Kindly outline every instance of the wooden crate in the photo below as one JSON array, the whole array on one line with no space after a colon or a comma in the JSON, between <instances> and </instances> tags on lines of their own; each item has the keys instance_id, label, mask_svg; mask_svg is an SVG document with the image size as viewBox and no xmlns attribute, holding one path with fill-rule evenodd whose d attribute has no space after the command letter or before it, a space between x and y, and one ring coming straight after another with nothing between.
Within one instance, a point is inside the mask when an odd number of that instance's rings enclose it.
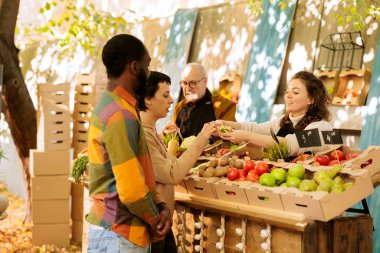
<instances>
[{"instance_id":1,"label":"wooden crate","mask_svg":"<svg viewBox=\"0 0 380 253\"><path fill-rule=\"evenodd\" d=\"M266 213L258 213L253 210L249 212L237 209L233 211L230 206L224 202L219 205L212 202L208 202L192 198L190 199L182 198L177 196L176 209L173 218L173 225L172 227L178 246L184 246L184 252L195 252L195 246L199 245L200 241L195 239L195 234L198 234L201 230L196 228L194 223L199 221L202 211L204 228L202 236L203 242L203 252L211 253L218 253L221 251L216 246L221 237L216 233L217 229L221 227L221 216L225 214L225 234L224 247L225 253L235 253L240 252L235 246L242 241L242 237L236 233L236 229L242 228L242 220L246 222L245 236L246 240L246 253L261 252L266 252L261 248L262 243L266 242L266 239L261 237L262 231L270 227L271 242L270 253L338 253L342 252L349 253L368 253L372 252L372 239L373 235L372 226L372 220L370 216L339 217L327 222L314 221L305 219L301 221L298 217L285 216L281 217L271 216L270 211ZM183 229L177 225L185 225L185 230L186 234L183 237ZM182 222L181 215L185 213L185 218Z\"/></svg>"}]
</instances>

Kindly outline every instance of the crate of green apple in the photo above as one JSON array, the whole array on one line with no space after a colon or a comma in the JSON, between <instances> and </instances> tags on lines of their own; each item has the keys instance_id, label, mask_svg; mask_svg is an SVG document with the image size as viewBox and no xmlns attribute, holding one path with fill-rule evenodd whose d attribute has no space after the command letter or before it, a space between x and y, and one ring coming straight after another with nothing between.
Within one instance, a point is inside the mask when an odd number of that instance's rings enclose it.
<instances>
[{"instance_id":1,"label":"crate of green apple","mask_svg":"<svg viewBox=\"0 0 380 253\"><path fill-rule=\"evenodd\" d=\"M193 170L194 175L192 180L201 181L202 186L197 186L199 195L205 195L198 190L208 189L207 192L211 192L215 198L238 203L293 212L302 213L308 218L317 220L326 221L334 217L373 192L373 187L368 170L360 170L347 168L337 165L329 167L295 164L288 164L283 169L261 161L255 162L247 158L244 160L233 158L222 157L200 165ZM191 193L197 195L196 191Z\"/></svg>"}]
</instances>

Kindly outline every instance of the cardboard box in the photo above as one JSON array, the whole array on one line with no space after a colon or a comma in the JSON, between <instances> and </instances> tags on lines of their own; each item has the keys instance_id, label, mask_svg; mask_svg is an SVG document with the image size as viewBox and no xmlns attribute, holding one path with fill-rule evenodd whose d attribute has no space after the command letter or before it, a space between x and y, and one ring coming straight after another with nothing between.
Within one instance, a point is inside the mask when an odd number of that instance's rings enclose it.
<instances>
[{"instance_id":1,"label":"cardboard box","mask_svg":"<svg viewBox=\"0 0 380 253\"><path fill-rule=\"evenodd\" d=\"M300 213L304 214L306 218L322 221L328 221L336 216L340 215L344 211L363 199L372 194L374 190L369 172L368 170L353 170L345 168L340 174L347 174L354 183L352 187L339 194L333 192L331 193L319 191L313 192L304 192L292 187L288 188L280 193L283 206L285 211Z\"/></svg>"},{"instance_id":2,"label":"cardboard box","mask_svg":"<svg viewBox=\"0 0 380 253\"><path fill-rule=\"evenodd\" d=\"M90 122L86 122L80 121L82 122L76 121L72 122L74 123L73 129L77 131L87 131L89 130Z\"/></svg>"},{"instance_id":3,"label":"cardboard box","mask_svg":"<svg viewBox=\"0 0 380 253\"><path fill-rule=\"evenodd\" d=\"M64 175L69 175L70 171L72 156L72 150L54 151L42 151L31 149L30 152L30 168L32 176L41 176Z\"/></svg>"},{"instance_id":4,"label":"cardboard box","mask_svg":"<svg viewBox=\"0 0 380 253\"><path fill-rule=\"evenodd\" d=\"M77 86L94 86L95 84L95 74L77 74L75 78L76 87Z\"/></svg>"},{"instance_id":5,"label":"cardboard box","mask_svg":"<svg viewBox=\"0 0 380 253\"><path fill-rule=\"evenodd\" d=\"M70 83L63 83L59 84L38 84L37 86L37 90L38 94L48 93L65 92L69 92L70 90Z\"/></svg>"},{"instance_id":6,"label":"cardboard box","mask_svg":"<svg viewBox=\"0 0 380 253\"><path fill-rule=\"evenodd\" d=\"M328 71L318 71L316 74L316 76L320 79L321 79L325 86L327 91L331 98L332 98L337 91L338 89L340 80L339 79L340 71L336 70L332 70Z\"/></svg>"},{"instance_id":7,"label":"cardboard box","mask_svg":"<svg viewBox=\"0 0 380 253\"><path fill-rule=\"evenodd\" d=\"M53 111L45 111L37 110L37 116L38 122L37 120L38 127L46 122L56 122L70 124L71 122L71 115L69 111L68 110L66 111L57 112Z\"/></svg>"},{"instance_id":8,"label":"cardboard box","mask_svg":"<svg viewBox=\"0 0 380 253\"><path fill-rule=\"evenodd\" d=\"M76 102L75 104L74 102L74 111L76 111L80 113L83 113L92 112L94 108L93 104L80 102Z\"/></svg>"},{"instance_id":9,"label":"cardboard box","mask_svg":"<svg viewBox=\"0 0 380 253\"><path fill-rule=\"evenodd\" d=\"M64 92L60 91L62 92L52 92L40 94L39 99L39 105L42 105L43 108L46 105L54 104L58 104L69 105L69 92Z\"/></svg>"},{"instance_id":10,"label":"cardboard box","mask_svg":"<svg viewBox=\"0 0 380 253\"><path fill-rule=\"evenodd\" d=\"M68 199L70 195L70 184L68 180L68 175L63 176L42 176L32 177L31 186L32 201L39 200L65 199Z\"/></svg>"},{"instance_id":11,"label":"cardboard box","mask_svg":"<svg viewBox=\"0 0 380 253\"><path fill-rule=\"evenodd\" d=\"M181 182L174 186L174 188L175 192L186 193L187 195L187 192L188 194L187 189L185 185L184 181L181 181Z\"/></svg>"},{"instance_id":12,"label":"cardboard box","mask_svg":"<svg viewBox=\"0 0 380 253\"><path fill-rule=\"evenodd\" d=\"M76 121L77 122L84 124L85 123L89 123L91 120L93 114L91 113L93 112L81 112L74 110L72 116L72 117L74 121L74 125Z\"/></svg>"},{"instance_id":13,"label":"cardboard box","mask_svg":"<svg viewBox=\"0 0 380 253\"><path fill-rule=\"evenodd\" d=\"M350 160L346 161L343 165L345 167L355 169L365 169L369 171L370 176L372 176L380 171L380 146L369 146L367 150L362 151L358 150L350 150L347 146L343 146L343 152L345 155L350 154L358 154L358 156Z\"/></svg>"},{"instance_id":14,"label":"cardboard box","mask_svg":"<svg viewBox=\"0 0 380 253\"><path fill-rule=\"evenodd\" d=\"M252 184L252 182L246 181L231 181L226 178L223 178L213 184L217 198L218 199L233 202L244 204L249 204L247 196L245 190L245 188Z\"/></svg>"},{"instance_id":15,"label":"cardboard box","mask_svg":"<svg viewBox=\"0 0 380 253\"><path fill-rule=\"evenodd\" d=\"M59 223L55 224L34 224L32 227L32 244L35 245L39 245L50 244L61 247L65 247L70 245L70 241L69 234L70 234L69 223Z\"/></svg>"},{"instance_id":16,"label":"cardboard box","mask_svg":"<svg viewBox=\"0 0 380 253\"><path fill-rule=\"evenodd\" d=\"M73 138L80 140L88 140L88 131L82 131L84 130L77 131L79 130L74 130L73 133Z\"/></svg>"},{"instance_id":17,"label":"cardboard box","mask_svg":"<svg viewBox=\"0 0 380 253\"><path fill-rule=\"evenodd\" d=\"M195 175L185 177L184 182L189 195L195 195L208 198L216 198L216 192L215 194L214 189L211 184L219 180L220 178L213 177L211 178L202 178Z\"/></svg>"},{"instance_id":18,"label":"cardboard box","mask_svg":"<svg viewBox=\"0 0 380 253\"><path fill-rule=\"evenodd\" d=\"M245 191L248 201L249 204L255 206L269 208L279 210L284 210L284 208L281 199L280 193L286 189L286 187L268 187L261 185L257 183L254 183L249 186L245 188Z\"/></svg>"},{"instance_id":19,"label":"cardboard box","mask_svg":"<svg viewBox=\"0 0 380 253\"><path fill-rule=\"evenodd\" d=\"M43 138L39 138L37 144L37 148L38 150L51 151L56 151L69 150L71 147L71 141L70 139L60 140L44 140Z\"/></svg>"},{"instance_id":20,"label":"cardboard box","mask_svg":"<svg viewBox=\"0 0 380 253\"><path fill-rule=\"evenodd\" d=\"M365 103L368 93L370 85L371 73L363 69L358 69L354 70L346 70L341 72L340 77L339 87L337 91L334 95L332 102L332 104L339 105L350 105L361 106L365 105Z\"/></svg>"},{"instance_id":21,"label":"cardboard box","mask_svg":"<svg viewBox=\"0 0 380 253\"><path fill-rule=\"evenodd\" d=\"M67 199L53 200L32 200L32 220L33 224L44 224L65 223L69 223L70 219L70 203L68 197Z\"/></svg>"},{"instance_id":22,"label":"cardboard box","mask_svg":"<svg viewBox=\"0 0 380 253\"><path fill-rule=\"evenodd\" d=\"M88 104L93 105L95 98L95 94L91 92L78 92L78 90L75 96L75 102L79 104Z\"/></svg>"}]
</instances>

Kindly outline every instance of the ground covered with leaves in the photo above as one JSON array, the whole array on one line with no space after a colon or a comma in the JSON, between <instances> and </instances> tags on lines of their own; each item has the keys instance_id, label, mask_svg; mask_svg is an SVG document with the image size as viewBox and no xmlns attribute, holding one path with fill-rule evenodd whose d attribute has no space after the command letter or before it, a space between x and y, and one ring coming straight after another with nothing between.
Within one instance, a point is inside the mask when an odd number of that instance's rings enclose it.
<instances>
[{"instance_id":1,"label":"ground covered with leaves","mask_svg":"<svg viewBox=\"0 0 380 253\"><path fill-rule=\"evenodd\" d=\"M23 222L26 208L25 201L10 193L5 193L9 198L9 206L6 212L8 215L6 219L0 220L0 253L32 253L55 252L64 252L77 253L82 252L80 246L75 245L71 245L65 248L61 248L53 245L48 245L36 246L32 245L31 240L32 235L31 228L32 224Z\"/></svg>"}]
</instances>

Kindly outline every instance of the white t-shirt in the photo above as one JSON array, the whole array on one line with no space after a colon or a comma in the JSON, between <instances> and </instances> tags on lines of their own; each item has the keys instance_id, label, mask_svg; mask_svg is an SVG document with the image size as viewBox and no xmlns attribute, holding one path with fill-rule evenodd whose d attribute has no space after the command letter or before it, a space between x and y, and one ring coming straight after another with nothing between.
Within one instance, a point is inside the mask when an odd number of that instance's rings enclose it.
<instances>
[{"instance_id":1,"label":"white t-shirt","mask_svg":"<svg viewBox=\"0 0 380 253\"><path fill-rule=\"evenodd\" d=\"M241 129L247 131L265 135L271 135L270 131L271 127L275 135L280 129L280 124L281 120L284 116L280 117L282 118L272 120L261 124L246 122L241 122ZM300 148L295 134L289 134L285 136L289 154L292 156L301 154L308 151L317 152L321 150L321 147L305 148ZM306 126L305 130L313 129L317 128L319 130L320 140L321 138L322 147L325 145L321 131L329 131L334 130L328 121L323 120L321 121L313 122ZM290 119L294 126L300 121L305 114L295 117L289 116Z\"/></svg>"}]
</instances>

